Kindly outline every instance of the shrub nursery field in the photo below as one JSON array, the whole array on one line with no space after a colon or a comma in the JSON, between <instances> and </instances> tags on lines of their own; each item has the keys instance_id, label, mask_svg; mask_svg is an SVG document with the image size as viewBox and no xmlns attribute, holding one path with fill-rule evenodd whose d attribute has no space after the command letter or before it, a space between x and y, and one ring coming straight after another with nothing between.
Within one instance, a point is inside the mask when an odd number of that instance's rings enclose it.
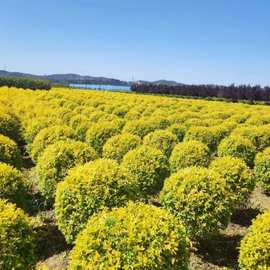
<instances>
[{"instance_id":1,"label":"shrub nursery field","mask_svg":"<svg viewBox=\"0 0 270 270\"><path fill-rule=\"evenodd\" d=\"M270 270L270 106L143 95L132 93L118 93L62 89L58 88L49 91L21 89L2 87L0 91L0 270L61 270L212 270L217 269Z\"/></svg>"}]
</instances>

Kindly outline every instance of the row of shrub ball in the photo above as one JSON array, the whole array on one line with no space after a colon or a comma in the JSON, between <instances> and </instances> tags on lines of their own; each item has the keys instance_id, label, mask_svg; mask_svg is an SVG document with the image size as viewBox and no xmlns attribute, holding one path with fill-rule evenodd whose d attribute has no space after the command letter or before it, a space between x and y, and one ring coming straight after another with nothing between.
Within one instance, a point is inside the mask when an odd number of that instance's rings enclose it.
<instances>
[{"instance_id":1,"label":"row of shrub ball","mask_svg":"<svg viewBox=\"0 0 270 270\"><path fill-rule=\"evenodd\" d=\"M35 236L32 219L23 212L28 185L24 175L20 170L23 166L22 149L26 150L35 164L38 188L44 198L54 209L57 225L69 244L74 245L70 257L69 269L158 269L188 269L191 243L208 238L227 226L234 211L247 203L250 194L258 184L265 192L270 192L270 111L267 107L183 99L111 93L76 91L61 89L46 92L1 89L0 106L0 269L30 269L35 263ZM270 245L266 240L270 235L269 216L267 212L256 219L241 243L239 262L240 269L268 269L269 264Z\"/></svg>"}]
</instances>

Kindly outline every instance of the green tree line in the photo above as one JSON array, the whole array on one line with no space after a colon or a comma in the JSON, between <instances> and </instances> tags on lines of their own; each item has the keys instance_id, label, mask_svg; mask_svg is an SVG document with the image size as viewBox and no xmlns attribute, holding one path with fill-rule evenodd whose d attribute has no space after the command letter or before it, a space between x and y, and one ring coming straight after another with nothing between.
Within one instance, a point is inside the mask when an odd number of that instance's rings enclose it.
<instances>
[{"instance_id":1,"label":"green tree line","mask_svg":"<svg viewBox=\"0 0 270 270\"><path fill-rule=\"evenodd\" d=\"M48 90L51 89L51 83L48 81L33 79L29 78L25 78L7 77L0 77L0 87L5 86L9 87L13 87L27 89L35 90L40 89Z\"/></svg>"}]
</instances>

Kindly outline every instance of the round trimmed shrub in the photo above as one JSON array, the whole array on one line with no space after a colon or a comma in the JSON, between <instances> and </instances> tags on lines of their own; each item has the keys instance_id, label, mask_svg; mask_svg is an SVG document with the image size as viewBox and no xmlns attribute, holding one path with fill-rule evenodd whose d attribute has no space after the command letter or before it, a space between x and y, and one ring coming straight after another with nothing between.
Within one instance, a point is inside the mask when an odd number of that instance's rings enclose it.
<instances>
[{"instance_id":1,"label":"round trimmed shrub","mask_svg":"<svg viewBox=\"0 0 270 270\"><path fill-rule=\"evenodd\" d=\"M244 160L248 166L252 167L256 151L255 147L250 140L236 135L232 135L222 140L218 147L218 156L222 157L225 156L232 156L238 158L240 158Z\"/></svg>"},{"instance_id":2,"label":"round trimmed shrub","mask_svg":"<svg viewBox=\"0 0 270 270\"><path fill-rule=\"evenodd\" d=\"M76 244L71 253L69 270L82 269L127 269L176 270L188 270L189 256L188 250L189 244L183 227L176 218L165 210L153 206L140 203L129 203L127 207L115 209L101 212L91 218L86 227L76 240Z\"/></svg>"},{"instance_id":3,"label":"round trimmed shrub","mask_svg":"<svg viewBox=\"0 0 270 270\"><path fill-rule=\"evenodd\" d=\"M238 123L232 120L228 119L224 121L223 122L223 123L219 125L219 127L223 128L227 131L226 132L227 137L238 125Z\"/></svg>"},{"instance_id":4,"label":"round trimmed shrub","mask_svg":"<svg viewBox=\"0 0 270 270\"><path fill-rule=\"evenodd\" d=\"M265 148L270 146L270 127L268 126L246 126L244 127L240 127L235 129L232 133L232 135L238 135L246 138L250 140L259 152Z\"/></svg>"},{"instance_id":5,"label":"round trimmed shrub","mask_svg":"<svg viewBox=\"0 0 270 270\"><path fill-rule=\"evenodd\" d=\"M62 121L62 122L64 125L68 125L70 121L71 118L75 116L74 112L69 110L69 109L63 107L61 108L57 108L56 107L55 112L57 115Z\"/></svg>"},{"instance_id":6,"label":"round trimmed shrub","mask_svg":"<svg viewBox=\"0 0 270 270\"><path fill-rule=\"evenodd\" d=\"M183 141L186 131L186 127L185 126L181 124L176 123L167 128L167 130L171 132L175 135L176 135L179 142Z\"/></svg>"},{"instance_id":7,"label":"round trimmed shrub","mask_svg":"<svg viewBox=\"0 0 270 270\"><path fill-rule=\"evenodd\" d=\"M253 114L249 119L247 119L245 123L249 125L254 125L256 126L268 124L270 123L269 117L270 117L269 113L267 114L264 113L266 112L261 113L257 112L254 116Z\"/></svg>"},{"instance_id":8,"label":"round trimmed shrub","mask_svg":"<svg viewBox=\"0 0 270 270\"><path fill-rule=\"evenodd\" d=\"M113 122L102 122L91 126L88 130L86 134L86 142L97 151L98 154L101 155L103 146L109 138L110 138L116 135L121 132L121 130L117 124Z\"/></svg>"},{"instance_id":9,"label":"round trimmed shrub","mask_svg":"<svg viewBox=\"0 0 270 270\"><path fill-rule=\"evenodd\" d=\"M75 110L74 108L73 111L74 113L79 115L83 115L84 114L84 110L85 110L87 109L89 113L93 112L94 110L94 108L92 108L89 106L87 106L87 107L83 105L78 105L80 106L76 106Z\"/></svg>"},{"instance_id":10,"label":"round trimmed shrub","mask_svg":"<svg viewBox=\"0 0 270 270\"><path fill-rule=\"evenodd\" d=\"M231 116L231 113L228 111L215 111L211 110L211 111L207 113L205 118L211 120L209 121L221 120L223 121L227 119Z\"/></svg>"},{"instance_id":11,"label":"round trimmed shrub","mask_svg":"<svg viewBox=\"0 0 270 270\"><path fill-rule=\"evenodd\" d=\"M191 141L182 142L176 145L173 150L169 160L170 166L172 172L175 172L186 167L195 166L207 167L210 161L210 153L208 147L204 144L200 142L189 140Z\"/></svg>"},{"instance_id":12,"label":"round trimmed shrub","mask_svg":"<svg viewBox=\"0 0 270 270\"><path fill-rule=\"evenodd\" d=\"M202 119L200 118L191 118L187 119L184 123L184 124L187 130L192 127L199 127L201 126L202 127L206 125L204 124Z\"/></svg>"},{"instance_id":13,"label":"round trimmed shrub","mask_svg":"<svg viewBox=\"0 0 270 270\"><path fill-rule=\"evenodd\" d=\"M81 114L80 114L73 116L70 120L70 125L75 131L76 134L79 139L84 140L86 135L87 130L88 130L92 123L91 123L87 117Z\"/></svg>"},{"instance_id":14,"label":"round trimmed shrub","mask_svg":"<svg viewBox=\"0 0 270 270\"><path fill-rule=\"evenodd\" d=\"M258 183L265 191L269 193L270 191L270 147L269 147L264 150L264 151L257 154L255 160L255 165L254 169L256 178L256 180Z\"/></svg>"},{"instance_id":15,"label":"round trimmed shrub","mask_svg":"<svg viewBox=\"0 0 270 270\"><path fill-rule=\"evenodd\" d=\"M215 149L213 150L216 150L216 148L222 139L223 139L230 135L231 131L231 126L230 128L231 123L223 123L223 124L211 127L210 128L211 132L213 133L216 139Z\"/></svg>"},{"instance_id":16,"label":"round trimmed shrub","mask_svg":"<svg viewBox=\"0 0 270 270\"><path fill-rule=\"evenodd\" d=\"M256 217L249 229L248 232L242 240L240 245L239 266L240 270L266 270L270 269L270 212L269 210L263 214Z\"/></svg>"},{"instance_id":17,"label":"round trimmed shrub","mask_svg":"<svg viewBox=\"0 0 270 270\"><path fill-rule=\"evenodd\" d=\"M159 123L156 122L151 119L149 121L143 118L141 119L132 121L128 121L124 127L123 130L123 132L128 133L130 133L138 136L142 138L149 133L159 128Z\"/></svg>"},{"instance_id":18,"label":"round trimmed shrub","mask_svg":"<svg viewBox=\"0 0 270 270\"><path fill-rule=\"evenodd\" d=\"M85 226L90 216L106 207L110 208L124 205L129 199L133 199L136 193L135 187L132 182L128 182L126 176L118 165L116 161L105 159L100 159L74 168L73 167L63 181L59 182L57 186L55 201L55 212L58 226L65 237L68 243L73 243L77 235Z\"/></svg>"},{"instance_id":19,"label":"round trimmed shrub","mask_svg":"<svg viewBox=\"0 0 270 270\"><path fill-rule=\"evenodd\" d=\"M171 152L176 144L177 142L177 138L175 135L168 131L164 130L157 130L153 132L152 132L145 136L143 141L144 145L159 149L160 150L167 156L170 156Z\"/></svg>"},{"instance_id":20,"label":"round trimmed shrub","mask_svg":"<svg viewBox=\"0 0 270 270\"><path fill-rule=\"evenodd\" d=\"M213 128L207 127L200 127L196 126L198 127L191 127L187 132L184 138L184 141L188 141L193 140L199 141L207 145L211 151L214 151L219 141L218 135L217 134Z\"/></svg>"},{"instance_id":21,"label":"round trimmed shrub","mask_svg":"<svg viewBox=\"0 0 270 270\"><path fill-rule=\"evenodd\" d=\"M244 123L249 117L249 115L246 111L245 114L242 110L241 114L232 114L234 115L230 117L229 120L235 122L240 123L238 124Z\"/></svg>"},{"instance_id":22,"label":"round trimmed shrub","mask_svg":"<svg viewBox=\"0 0 270 270\"><path fill-rule=\"evenodd\" d=\"M86 115L86 114L83 114L87 116L90 122L95 123L97 123L101 117L105 117L103 116L108 115L104 112L99 110L94 110L92 113Z\"/></svg>"},{"instance_id":23,"label":"round trimmed shrub","mask_svg":"<svg viewBox=\"0 0 270 270\"><path fill-rule=\"evenodd\" d=\"M169 127L171 123L167 118L168 117L155 116L151 116L148 120L157 126L157 129L165 129Z\"/></svg>"},{"instance_id":24,"label":"round trimmed shrub","mask_svg":"<svg viewBox=\"0 0 270 270\"><path fill-rule=\"evenodd\" d=\"M217 158L210 164L210 168L220 174L226 181L226 187L230 195L230 199L232 200L232 204L236 207L246 202L250 194L253 190L255 186L255 180L252 171L248 167L243 160L229 156Z\"/></svg>"},{"instance_id":25,"label":"round trimmed shrub","mask_svg":"<svg viewBox=\"0 0 270 270\"><path fill-rule=\"evenodd\" d=\"M61 140L72 139L76 138L76 136L72 129L69 127L64 125L62 126L55 125L57 126L53 126L45 128L40 131L35 138L31 147L31 154L33 161L37 162L38 159L42 154L46 147L55 142Z\"/></svg>"},{"instance_id":26,"label":"round trimmed shrub","mask_svg":"<svg viewBox=\"0 0 270 270\"><path fill-rule=\"evenodd\" d=\"M103 147L103 156L104 158L113 159L119 162L121 162L122 159L125 154L137 147L142 143L140 138L139 136L127 133L121 133L123 134L116 135L112 137L107 141Z\"/></svg>"},{"instance_id":27,"label":"round trimmed shrub","mask_svg":"<svg viewBox=\"0 0 270 270\"><path fill-rule=\"evenodd\" d=\"M26 205L24 203L26 188L26 186L24 182L22 173L20 171L13 167L5 163L0 162L0 198L3 199L7 199L12 202L22 207Z\"/></svg>"},{"instance_id":28,"label":"round trimmed shrub","mask_svg":"<svg viewBox=\"0 0 270 270\"><path fill-rule=\"evenodd\" d=\"M169 174L169 169L168 162L166 157L160 150L147 146L141 146L133 150L132 150L125 155L121 164L121 166L126 172L130 180L137 184L139 194L137 195L143 199L148 199L148 197L157 193L161 190L164 180Z\"/></svg>"},{"instance_id":29,"label":"round trimmed shrub","mask_svg":"<svg viewBox=\"0 0 270 270\"><path fill-rule=\"evenodd\" d=\"M24 138L28 145L30 145L34 140L36 136L41 130L50 126L58 124L58 125L61 124L59 119L51 118L47 117L39 117L37 118L31 119L27 121L26 125L24 127L23 134Z\"/></svg>"},{"instance_id":30,"label":"round trimmed shrub","mask_svg":"<svg viewBox=\"0 0 270 270\"><path fill-rule=\"evenodd\" d=\"M130 121L139 120L141 117L141 111L136 108L132 108L134 109L130 109L126 114L124 118L126 120L129 122Z\"/></svg>"},{"instance_id":31,"label":"round trimmed shrub","mask_svg":"<svg viewBox=\"0 0 270 270\"><path fill-rule=\"evenodd\" d=\"M9 203L5 200L0 199L0 269L4 269L25 270L32 269L35 263L34 248L34 236L32 228L30 221L27 215L20 208L16 208L15 204Z\"/></svg>"},{"instance_id":32,"label":"round trimmed shrub","mask_svg":"<svg viewBox=\"0 0 270 270\"><path fill-rule=\"evenodd\" d=\"M113 110L113 114L114 114L119 117L124 118L125 116L129 111L130 107L126 104L122 105L123 104L119 104L119 106L115 107Z\"/></svg>"},{"instance_id":33,"label":"round trimmed shrub","mask_svg":"<svg viewBox=\"0 0 270 270\"><path fill-rule=\"evenodd\" d=\"M225 228L228 224L231 212L231 207L230 202L227 197L226 184L224 179L219 174L212 170L206 168L196 167L190 167L181 170L167 178L160 194L160 199L163 206L170 211L180 219L186 227L187 231L191 238L206 238L209 234L217 232L220 228Z\"/></svg>"},{"instance_id":34,"label":"round trimmed shrub","mask_svg":"<svg viewBox=\"0 0 270 270\"><path fill-rule=\"evenodd\" d=\"M12 165L18 168L20 168L22 165L22 160L21 155L16 143L13 140L6 136L0 134L0 162L4 162Z\"/></svg>"},{"instance_id":35,"label":"round trimmed shrub","mask_svg":"<svg viewBox=\"0 0 270 270\"><path fill-rule=\"evenodd\" d=\"M38 161L36 169L39 180L38 184L41 192L46 199L49 200L53 199L55 195L56 184L66 176L69 169L77 165L80 165L94 160L98 158L98 157L94 149L89 146L85 143L78 141L68 140L66 141L58 141L55 143L50 145L46 148L41 156Z\"/></svg>"},{"instance_id":36,"label":"round trimmed shrub","mask_svg":"<svg viewBox=\"0 0 270 270\"><path fill-rule=\"evenodd\" d=\"M206 113L201 120L202 122L201 126L206 127L212 127L220 125L222 122L223 124L223 120L221 119L210 118L212 117L212 116Z\"/></svg>"},{"instance_id":37,"label":"round trimmed shrub","mask_svg":"<svg viewBox=\"0 0 270 270\"><path fill-rule=\"evenodd\" d=\"M17 142L21 140L20 124L18 120L13 116L10 115L10 114L2 112L0 112L0 134L2 134L8 137Z\"/></svg>"},{"instance_id":38,"label":"round trimmed shrub","mask_svg":"<svg viewBox=\"0 0 270 270\"><path fill-rule=\"evenodd\" d=\"M113 123L114 125L119 127L119 129L122 129L124 126L126 122L125 120L113 114L106 114L98 120L98 123L109 122Z\"/></svg>"}]
</instances>

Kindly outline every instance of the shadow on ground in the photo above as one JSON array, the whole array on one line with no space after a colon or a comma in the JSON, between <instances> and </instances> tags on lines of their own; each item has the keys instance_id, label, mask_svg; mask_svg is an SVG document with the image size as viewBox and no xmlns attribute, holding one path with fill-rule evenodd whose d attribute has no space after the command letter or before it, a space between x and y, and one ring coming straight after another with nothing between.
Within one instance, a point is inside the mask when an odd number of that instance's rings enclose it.
<instances>
[{"instance_id":1,"label":"shadow on ground","mask_svg":"<svg viewBox=\"0 0 270 270\"><path fill-rule=\"evenodd\" d=\"M47 222L47 220L43 221L43 223L41 226L37 226L35 230L36 232L37 237L36 241L37 245L37 253L38 259L42 261L54 255L70 249L70 247L66 242L64 237L55 224L49 221L49 218Z\"/></svg>"},{"instance_id":2,"label":"shadow on ground","mask_svg":"<svg viewBox=\"0 0 270 270\"><path fill-rule=\"evenodd\" d=\"M198 250L197 255L203 258L203 260L220 267L226 267L232 269L237 269L237 262L239 251L240 242L243 236L239 235L226 235L220 234L215 236L208 240L200 242L198 246Z\"/></svg>"},{"instance_id":3,"label":"shadow on ground","mask_svg":"<svg viewBox=\"0 0 270 270\"><path fill-rule=\"evenodd\" d=\"M197 245L197 250L194 255L201 259L206 264L198 268L193 268L197 270L202 269L238 269L238 260L240 243L248 228L251 224L253 219L260 213L260 210L251 208L242 208L237 210L232 214L231 222L227 228L223 231L207 240L200 241Z\"/></svg>"},{"instance_id":4,"label":"shadow on ground","mask_svg":"<svg viewBox=\"0 0 270 270\"><path fill-rule=\"evenodd\" d=\"M246 227L250 226L252 224L252 220L259 214L262 212L258 209L251 208L247 208L245 209L239 209L234 212L231 218L231 222L235 224L237 224Z\"/></svg>"}]
</instances>

